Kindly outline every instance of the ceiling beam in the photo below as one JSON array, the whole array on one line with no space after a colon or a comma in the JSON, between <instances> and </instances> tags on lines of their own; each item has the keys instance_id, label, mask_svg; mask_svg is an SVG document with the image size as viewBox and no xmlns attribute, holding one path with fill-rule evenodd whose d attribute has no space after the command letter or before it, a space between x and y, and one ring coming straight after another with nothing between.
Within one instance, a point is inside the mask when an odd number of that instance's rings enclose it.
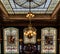
<instances>
[{"instance_id":1,"label":"ceiling beam","mask_svg":"<svg viewBox=\"0 0 60 54\"><path fill-rule=\"evenodd\" d=\"M55 8L51 16L51 18L54 18L55 17L57 13L60 8L60 1Z\"/></svg>"},{"instance_id":2,"label":"ceiling beam","mask_svg":"<svg viewBox=\"0 0 60 54\"><path fill-rule=\"evenodd\" d=\"M23 21L9 21L11 22L7 21L3 21L2 24L3 28L5 26L28 26L29 25L29 21L25 21L21 20ZM56 21L47 21L43 20L45 21L41 20L37 21L39 20L35 21L31 21L33 27L34 26L57 26L56 23L57 25Z\"/></svg>"},{"instance_id":3,"label":"ceiling beam","mask_svg":"<svg viewBox=\"0 0 60 54\"><path fill-rule=\"evenodd\" d=\"M7 17L6 20L28 20L28 17L27 19L25 14L23 15L9 15L8 19ZM35 15L34 19L33 17L32 20L51 20L51 15L43 14L41 15L37 14L39 15ZM55 20L57 18L52 19Z\"/></svg>"}]
</instances>

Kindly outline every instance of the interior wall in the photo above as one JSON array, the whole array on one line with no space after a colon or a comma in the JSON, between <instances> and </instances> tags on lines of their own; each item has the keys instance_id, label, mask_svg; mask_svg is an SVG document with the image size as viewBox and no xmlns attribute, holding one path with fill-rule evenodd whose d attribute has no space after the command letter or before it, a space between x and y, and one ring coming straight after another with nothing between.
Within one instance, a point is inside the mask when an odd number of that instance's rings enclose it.
<instances>
[{"instance_id":1,"label":"interior wall","mask_svg":"<svg viewBox=\"0 0 60 54\"><path fill-rule=\"evenodd\" d=\"M60 39L60 16L58 16L58 20L55 21L43 21L43 20L40 20L40 21L32 21L32 25L35 26L38 30L37 31L39 34L38 37L41 35L41 29L46 27L54 27L54 28L57 28L57 35L58 36L57 39ZM29 22L28 21L11 21L11 22L9 21L4 22L4 21L1 21L1 23L0 23L0 37L4 36L2 34L3 29L7 27L16 27L19 28L21 31L24 27L27 27ZM57 40L59 42L56 44L59 45L58 49L59 48L59 53L60 53L60 40ZM20 35L22 39L22 35ZM21 29L22 26L23 28ZM20 32L21 34L22 32ZM40 28L38 29L38 28ZM2 29L2 30L1 29ZM40 29L40 30L39 29ZM38 30L39 30L39 31ZM2 38L3 39L3 38ZM58 43L59 43L59 44ZM1 48L0 48L1 49ZM1 51L0 52L1 52Z\"/></svg>"},{"instance_id":2,"label":"interior wall","mask_svg":"<svg viewBox=\"0 0 60 54\"><path fill-rule=\"evenodd\" d=\"M1 28L0 30L0 54L1 52Z\"/></svg>"}]
</instances>

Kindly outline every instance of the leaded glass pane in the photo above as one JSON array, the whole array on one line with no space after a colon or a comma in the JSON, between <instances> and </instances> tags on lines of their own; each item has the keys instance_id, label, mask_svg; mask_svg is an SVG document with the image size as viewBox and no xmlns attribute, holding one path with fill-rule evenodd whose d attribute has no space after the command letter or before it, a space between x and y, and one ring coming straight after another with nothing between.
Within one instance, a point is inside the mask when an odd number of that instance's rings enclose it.
<instances>
[{"instance_id":1,"label":"leaded glass pane","mask_svg":"<svg viewBox=\"0 0 60 54\"><path fill-rule=\"evenodd\" d=\"M47 54L51 53L49 54L54 53L56 54L56 46L57 38L56 40L57 35L57 31L56 28L50 28L52 27L48 28L43 28L41 31L41 40L42 38L41 45L41 53L49 53Z\"/></svg>"},{"instance_id":2,"label":"leaded glass pane","mask_svg":"<svg viewBox=\"0 0 60 54\"><path fill-rule=\"evenodd\" d=\"M6 10L7 10L8 14L14 14L15 13L15 14L26 14L28 11L27 9L29 8L29 4L27 0L1 0L2 4L4 5L5 8L6 8ZM33 13L37 13L38 14L42 13L43 14L43 13L48 13L51 14L59 2L60 0L33 0L31 1L31 10ZM20 9L19 11L18 9ZM26 9L27 11L25 11ZM22 10L22 9L24 9ZM45 9L47 9L45 10ZM37 10L36 9L37 9ZM46 10L47 10L47 11ZM21 11L21 12L20 12Z\"/></svg>"},{"instance_id":3,"label":"leaded glass pane","mask_svg":"<svg viewBox=\"0 0 60 54\"><path fill-rule=\"evenodd\" d=\"M18 31L19 32L17 28L11 28L13 27L9 28L5 28L3 31L4 43L4 52L5 54L10 53L19 53L19 50L18 45L19 47L18 38L19 37L18 33L19 35Z\"/></svg>"}]
</instances>

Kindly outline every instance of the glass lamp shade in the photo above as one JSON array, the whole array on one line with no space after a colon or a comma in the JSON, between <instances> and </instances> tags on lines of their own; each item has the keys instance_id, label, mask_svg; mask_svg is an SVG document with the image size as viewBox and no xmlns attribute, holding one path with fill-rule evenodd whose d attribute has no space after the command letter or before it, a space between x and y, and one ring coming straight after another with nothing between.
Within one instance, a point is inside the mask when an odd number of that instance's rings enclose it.
<instances>
[{"instance_id":1,"label":"glass lamp shade","mask_svg":"<svg viewBox=\"0 0 60 54\"><path fill-rule=\"evenodd\" d=\"M25 16L28 18L33 18L35 15L31 12L30 12Z\"/></svg>"},{"instance_id":2,"label":"glass lamp shade","mask_svg":"<svg viewBox=\"0 0 60 54\"><path fill-rule=\"evenodd\" d=\"M36 29L33 27L27 27L29 28L25 28L24 31L24 36L26 36L30 39L34 36L36 36Z\"/></svg>"}]
</instances>

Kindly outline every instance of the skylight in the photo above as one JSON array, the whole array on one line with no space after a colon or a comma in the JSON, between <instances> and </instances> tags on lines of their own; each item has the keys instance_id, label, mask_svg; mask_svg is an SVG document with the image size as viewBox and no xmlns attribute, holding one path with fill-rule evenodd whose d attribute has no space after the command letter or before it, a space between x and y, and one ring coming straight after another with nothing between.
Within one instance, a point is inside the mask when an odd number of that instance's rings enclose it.
<instances>
[{"instance_id":1,"label":"skylight","mask_svg":"<svg viewBox=\"0 0 60 54\"><path fill-rule=\"evenodd\" d=\"M1 0L1 1L8 13L9 14L24 14L28 13L29 9L29 2L26 0ZM48 13L46 14L51 14L57 5L59 1L60 0L32 0L30 1L31 3L31 9L32 7L31 11L36 14L43 14Z\"/></svg>"}]
</instances>

